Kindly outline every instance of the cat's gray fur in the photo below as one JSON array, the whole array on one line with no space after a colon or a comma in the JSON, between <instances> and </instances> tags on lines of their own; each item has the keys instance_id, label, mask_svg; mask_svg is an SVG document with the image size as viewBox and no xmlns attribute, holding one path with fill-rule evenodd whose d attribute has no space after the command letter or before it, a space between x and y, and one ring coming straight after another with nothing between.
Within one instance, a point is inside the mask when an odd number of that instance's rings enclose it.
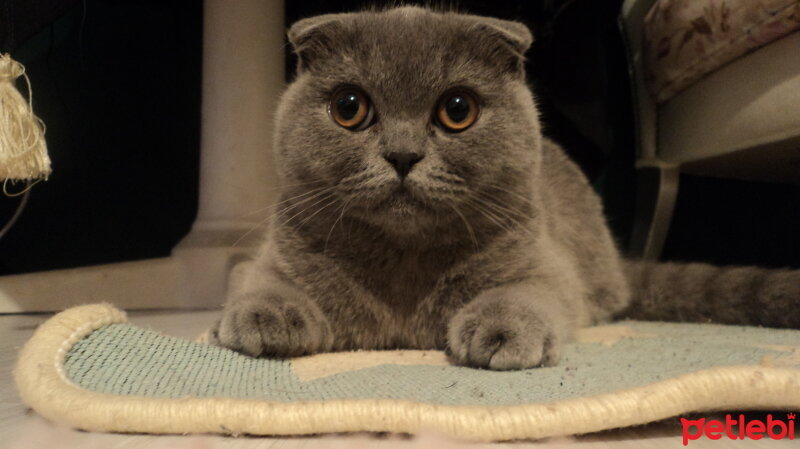
<instances>
[{"instance_id":1,"label":"cat's gray fur","mask_svg":"<svg viewBox=\"0 0 800 449\"><path fill-rule=\"evenodd\" d=\"M515 22L408 7L381 11L319 16L297 22L288 33L300 61L297 79L288 87L277 113L275 152L285 188L267 239L240 285L227 300L216 334L220 344L256 356L290 356L330 350L409 348L447 349L455 363L495 369L514 369L557 363L559 348L578 327L608 320L623 312L638 318L747 323L798 327L799 273L755 269L724 270L704 265L659 265L622 262L606 225L600 201L577 166L553 143L542 138L535 101L525 81L523 60L533 37L525 26ZM432 112L442 93L456 86L468 87L479 95L482 105L480 119L465 132L450 135L431 123ZM358 85L372 98L378 121L364 131L351 131L334 124L326 107L333 91L340 85ZM402 180L383 156L392 151L424 154L404 182L414 199L397 193Z\"/></svg>"}]
</instances>

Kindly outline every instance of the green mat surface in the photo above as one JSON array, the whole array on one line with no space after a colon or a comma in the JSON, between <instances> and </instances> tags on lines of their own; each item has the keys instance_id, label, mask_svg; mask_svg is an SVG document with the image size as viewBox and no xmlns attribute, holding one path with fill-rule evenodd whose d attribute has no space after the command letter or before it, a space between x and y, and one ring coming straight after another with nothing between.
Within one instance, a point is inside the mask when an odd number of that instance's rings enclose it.
<instances>
[{"instance_id":1,"label":"green mat surface","mask_svg":"<svg viewBox=\"0 0 800 449\"><path fill-rule=\"evenodd\" d=\"M561 400L594 395L650 384L664 379L713 367L753 364L772 358L800 368L800 361L787 356L786 346L800 346L800 332L731 326L661 323L625 322L614 325L628 336L610 344L587 342L567 345L559 366L508 372L501 372L453 366L400 365L390 364L347 371L304 382L293 372L292 361L250 358L230 350L161 335L129 324L112 324L99 329L80 341L66 354L65 365L68 378L82 388L110 394L171 398L190 396L252 398L273 401L296 401L369 398L400 399L451 405L512 405ZM346 368L346 354L341 354Z\"/></svg>"}]
</instances>

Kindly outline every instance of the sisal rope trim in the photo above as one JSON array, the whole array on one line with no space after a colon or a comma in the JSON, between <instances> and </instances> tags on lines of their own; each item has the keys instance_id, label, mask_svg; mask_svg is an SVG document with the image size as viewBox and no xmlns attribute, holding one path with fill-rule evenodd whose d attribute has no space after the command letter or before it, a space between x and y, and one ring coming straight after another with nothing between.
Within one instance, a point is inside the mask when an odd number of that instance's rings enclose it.
<instances>
[{"instance_id":1,"label":"sisal rope trim","mask_svg":"<svg viewBox=\"0 0 800 449\"><path fill-rule=\"evenodd\" d=\"M417 433L423 431L433 431L468 440L485 441L538 438L586 433L640 424L693 412L732 409L791 409L800 407L800 371L790 369L756 366L736 366L713 368L635 388L594 396L540 404L505 406L461 406L439 405L389 399L312 401L291 403L229 398L188 398L172 399L113 395L85 390L70 382L64 374L64 358L74 344L97 328L110 324L128 322L125 314L109 304L78 306L58 314L40 326L21 352L15 371L16 382L23 401L48 419L86 430L122 432L167 433L204 433L282 435L361 431Z\"/></svg>"}]
</instances>

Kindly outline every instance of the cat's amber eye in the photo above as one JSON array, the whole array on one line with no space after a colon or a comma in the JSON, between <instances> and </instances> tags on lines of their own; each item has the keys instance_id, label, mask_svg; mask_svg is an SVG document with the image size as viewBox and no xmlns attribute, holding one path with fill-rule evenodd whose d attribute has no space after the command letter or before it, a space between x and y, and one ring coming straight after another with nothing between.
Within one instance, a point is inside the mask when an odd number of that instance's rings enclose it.
<instances>
[{"instance_id":1,"label":"cat's amber eye","mask_svg":"<svg viewBox=\"0 0 800 449\"><path fill-rule=\"evenodd\" d=\"M360 130L365 128L370 124L372 116L372 110L370 102L364 93L357 89L353 88L344 88L337 90L332 96L328 108L329 114L338 125L351 130Z\"/></svg>"},{"instance_id":2,"label":"cat's amber eye","mask_svg":"<svg viewBox=\"0 0 800 449\"><path fill-rule=\"evenodd\" d=\"M460 91L447 94L440 99L436 109L436 120L444 129L450 132L460 132L465 130L474 124L478 117L479 113L479 106L477 101L473 95L467 92Z\"/></svg>"}]
</instances>

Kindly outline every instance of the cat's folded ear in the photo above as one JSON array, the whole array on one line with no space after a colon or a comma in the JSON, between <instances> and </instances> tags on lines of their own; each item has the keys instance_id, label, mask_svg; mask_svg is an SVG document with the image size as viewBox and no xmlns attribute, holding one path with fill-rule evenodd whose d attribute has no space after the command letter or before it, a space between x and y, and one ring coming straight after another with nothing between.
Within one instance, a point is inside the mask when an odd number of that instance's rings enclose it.
<instances>
[{"instance_id":1,"label":"cat's folded ear","mask_svg":"<svg viewBox=\"0 0 800 449\"><path fill-rule=\"evenodd\" d=\"M479 38L477 48L482 48L492 60L505 70L524 76L524 70L525 54L533 42L533 35L527 26L523 23L487 17L471 16L476 19L470 30Z\"/></svg>"},{"instance_id":2,"label":"cat's folded ear","mask_svg":"<svg viewBox=\"0 0 800 449\"><path fill-rule=\"evenodd\" d=\"M327 14L303 19L293 24L288 31L288 38L298 56L298 73L309 69L314 60L328 53L334 52L336 48L341 46L336 37L344 34L343 20L347 14Z\"/></svg>"}]
</instances>

